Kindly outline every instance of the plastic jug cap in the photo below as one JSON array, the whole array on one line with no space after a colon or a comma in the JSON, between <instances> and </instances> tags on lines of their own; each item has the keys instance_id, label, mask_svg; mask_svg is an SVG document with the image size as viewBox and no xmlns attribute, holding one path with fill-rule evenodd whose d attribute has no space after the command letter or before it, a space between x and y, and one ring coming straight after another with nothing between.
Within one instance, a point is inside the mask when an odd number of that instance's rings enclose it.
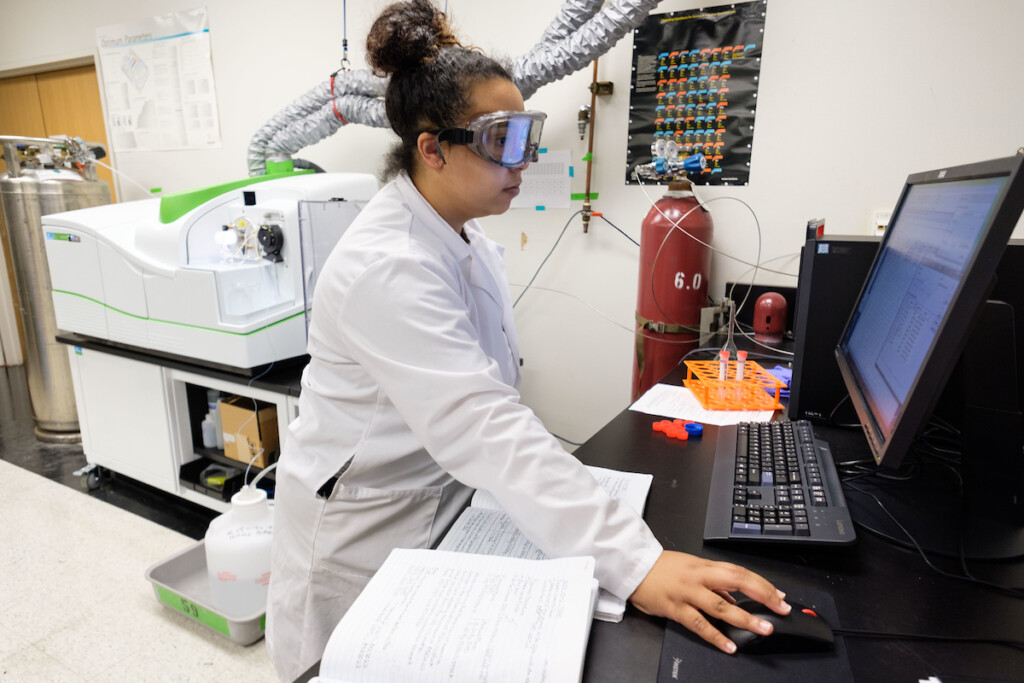
<instances>
[{"instance_id":1,"label":"plastic jug cap","mask_svg":"<svg viewBox=\"0 0 1024 683\"><path fill-rule=\"evenodd\" d=\"M251 485L247 485L242 487L239 491L232 495L231 502L233 506L249 507L263 503L267 500L267 491Z\"/></svg>"}]
</instances>

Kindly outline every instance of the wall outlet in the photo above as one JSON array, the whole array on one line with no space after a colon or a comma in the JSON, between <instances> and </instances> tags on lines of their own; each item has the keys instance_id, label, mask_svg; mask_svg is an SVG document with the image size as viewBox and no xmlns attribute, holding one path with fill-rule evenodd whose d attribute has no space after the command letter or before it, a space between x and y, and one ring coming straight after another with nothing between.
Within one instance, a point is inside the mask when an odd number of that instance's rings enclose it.
<instances>
[{"instance_id":1,"label":"wall outlet","mask_svg":"<svg viewBox=\"0 0 1024 683\"><path fill-rule=\"evenodd\" d=\"M873 234L880 236L884 233L888 226L891 216L891 212L875 212L874 217Z\"/></svg>"}]
</instances>

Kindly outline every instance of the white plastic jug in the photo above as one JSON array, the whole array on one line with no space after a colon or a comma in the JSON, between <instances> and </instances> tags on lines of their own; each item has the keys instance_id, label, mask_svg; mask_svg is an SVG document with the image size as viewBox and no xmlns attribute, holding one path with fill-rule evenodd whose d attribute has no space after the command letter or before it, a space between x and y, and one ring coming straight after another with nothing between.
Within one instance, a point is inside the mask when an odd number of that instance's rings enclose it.
<instances>
[{"instance_id":1,"label":"white plastic jug","mask_svg":"<svg viewBox=\"0 0 1024 683\"><path fill-rule=\"evenodd\" d=\"M206 562L213 606L225 616L245 617L266 609L267 596L270 577L270 557L273 522L273 508L268 501L266 492L250 483L232 496L230 510L214 519L209 525L205 538Z\"/></svg>"}]
</instances>

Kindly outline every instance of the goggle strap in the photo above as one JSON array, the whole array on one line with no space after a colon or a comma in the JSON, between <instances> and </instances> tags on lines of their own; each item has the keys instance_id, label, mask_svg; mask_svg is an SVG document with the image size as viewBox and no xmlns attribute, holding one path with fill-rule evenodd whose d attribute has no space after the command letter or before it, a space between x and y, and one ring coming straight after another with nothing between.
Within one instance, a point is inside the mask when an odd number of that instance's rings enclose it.
<instances>
[{"instance_id":1,"label":"goggle strap","mask_svg":"<svg viewBox=\"0 0 1024 683\"><path fill-rule=\"evenodd\" d=\"M465 129L453 128L440 131L437 136L438 142L449 142L458 145L466 145L471 144L474 138L473 131Z\"/></svg>"}]
</instances>

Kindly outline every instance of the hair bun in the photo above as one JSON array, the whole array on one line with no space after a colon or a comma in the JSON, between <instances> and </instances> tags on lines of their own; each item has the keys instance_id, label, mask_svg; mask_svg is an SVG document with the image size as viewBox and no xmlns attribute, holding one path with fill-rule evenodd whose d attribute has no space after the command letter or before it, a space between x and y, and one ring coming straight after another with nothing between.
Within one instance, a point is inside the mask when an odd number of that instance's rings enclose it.
<instances>
[{"instance_id":1,"label":"hair bun","mask_svg":"<svg viewBox=\"0 0 1024 683\"><path fill-rule=\"evenodd\" d=\"M393 4L384 9L370 29L367 40L367 59L372 69L379 75L383 76L402 71L414 70L423 64L432 62L441 48L459 44L448 23L446 15L437 9L427 0L412 0Z\"/></svg>"}]
</instances>

